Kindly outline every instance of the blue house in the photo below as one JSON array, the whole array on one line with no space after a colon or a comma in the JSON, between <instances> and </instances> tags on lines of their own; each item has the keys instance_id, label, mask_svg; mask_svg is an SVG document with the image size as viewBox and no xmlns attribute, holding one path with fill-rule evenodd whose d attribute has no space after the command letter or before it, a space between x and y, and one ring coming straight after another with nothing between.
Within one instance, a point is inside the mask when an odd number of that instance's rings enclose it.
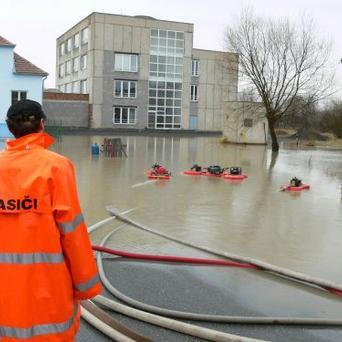
<instances>
[{"instance_id":1,"label":"blue house","mask_svg":"<svg viewBox=\"0 0 342 342\"><path fill-rule=\"evenodd\" d=\"M48 74L28 61L24 58L14 52L15 45L4 38L0 36L0 137L7 137L11 136L5 124L6 114L9 106L19 100L27 98L34 100L42 104L43 83Z\"/></svg>"}]
</instances>

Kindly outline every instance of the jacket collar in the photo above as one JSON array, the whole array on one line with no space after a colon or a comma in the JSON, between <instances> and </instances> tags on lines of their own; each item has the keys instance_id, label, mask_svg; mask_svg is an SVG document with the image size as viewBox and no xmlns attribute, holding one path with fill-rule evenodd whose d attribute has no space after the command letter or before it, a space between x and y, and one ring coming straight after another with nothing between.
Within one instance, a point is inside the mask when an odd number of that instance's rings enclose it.
<instances>
[{"instance_id":1,"label":"jacket collar","mask_svg":"<svg viewBox=\"0 0 342 342\"><path fill-rule=\"evenodd\" d=\"M34 133L26 135L17 139L7 140L6 143L6 150L22 150L35 148L39 147L44 148L48 148L54 141L54 140L51 136L44 132L39 132L41 133Z\"/></svg>"}]
</instances>

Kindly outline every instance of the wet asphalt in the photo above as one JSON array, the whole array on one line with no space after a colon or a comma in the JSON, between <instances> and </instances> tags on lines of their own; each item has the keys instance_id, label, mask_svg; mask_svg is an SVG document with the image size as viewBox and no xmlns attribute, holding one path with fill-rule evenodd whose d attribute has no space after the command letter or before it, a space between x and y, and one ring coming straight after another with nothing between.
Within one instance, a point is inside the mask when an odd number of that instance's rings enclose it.
<instances>
[{"instance_id":1,"label":"wet asphalt","mask_svg":"<svg viewBox=\"0 0 342 342\"><path fill-rule=\"evenodd\" d=\"M342 319L342 304L339 298L316 289L286 280L270 274L244 269L206 266L180 265L165 263L133 261L121 258L110 259L104 259L104 267L106 274L112 285L125 294L137 300L150 304L170 309L200 313L242 316L291 316ZM233 334L262 340L278 342L342 342L342 327L268 325L216 323L184 321L192 324ZM185 335L135 320L125 316L109 311L113 317L133 330L155 341L204 341L201 339ZM82 319L80 331L77 337L78 342L95 341L93 342L110 341L110 339L98 332ZM112 295L105 290L103 294L113 299Z\"/></svg>"}]
</instances>

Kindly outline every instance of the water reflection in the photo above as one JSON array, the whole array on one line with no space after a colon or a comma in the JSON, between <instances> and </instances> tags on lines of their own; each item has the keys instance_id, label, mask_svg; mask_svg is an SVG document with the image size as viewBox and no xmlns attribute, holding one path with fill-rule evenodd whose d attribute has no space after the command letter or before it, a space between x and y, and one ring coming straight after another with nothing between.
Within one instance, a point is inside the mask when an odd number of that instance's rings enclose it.
<instances>
[{"instance_id":1,"label":"water reflection","mask_svg":"<svg viewBox=\"0 0 342 342\"><path fill-rule=\"evenodd\" d=\"M276 163L279 153L280 152L276 152L272 151L271 154L271 158L269 159L271 159L269 168L269 172L270 170L271 172L274 167Z\"/></svg>"},{"instance_id":2,"label":"water reflection","mask_svg":"<svg viewBox=\"0 0 342 342\"><path fill-rule=\"evenodd\" d=\"M103 207L110 204L122 210L138 207L130 216L140 222L182 239L217 249L252 257L302 272L342 282L342 273L336 261L341 258L342 250L339 245L342 240L341 176L342 157L339 152L314 150L284 149L275 155L263 146L220 145L217 138L201 137L163 137L121 136L122 143L127 145L128 157L116 158L97 157L91 156L90 147L95 141L101 146L104 136L64 136L61 144L54 146L55 150L73 159L77 169L78 183L82 205L88 224L92 224L108 215ZM249 176L244 182L232 182L215 178L186 176L181 173L196 163L202 165L240 166ZM170 182L163 181L147 182L145 172L156 162L164 164L174 174ZM292 193L279 191L281 185L287 184L294 175L311 185L311 190L304 192ZM130 233L129 244L150 247L151 235ZM98 232L93 238L99 241L102 233ZM157 241L161 245L167 245L166 241Z\"/></svg>"}]
</instances>

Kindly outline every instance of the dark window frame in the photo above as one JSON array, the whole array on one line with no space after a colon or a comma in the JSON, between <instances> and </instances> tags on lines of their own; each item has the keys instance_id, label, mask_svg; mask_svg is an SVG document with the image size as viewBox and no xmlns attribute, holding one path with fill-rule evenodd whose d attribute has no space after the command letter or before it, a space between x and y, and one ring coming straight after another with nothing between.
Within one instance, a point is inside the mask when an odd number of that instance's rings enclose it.
<instances>
[{"instance_id":1,"label":"dark window frame","mask_svg":"<svg viewBox=\"0 0 342 342\"><path fill-rule=\"evenodd\" d=\"M11 103L12 105L16 103L21 100L27 99L27 95L28 91L26 90L12 90L11 93ZM16 94L16 96L14 95ZM15 99L14 97L15 96Z\"/></svg>"}]
</instances>

